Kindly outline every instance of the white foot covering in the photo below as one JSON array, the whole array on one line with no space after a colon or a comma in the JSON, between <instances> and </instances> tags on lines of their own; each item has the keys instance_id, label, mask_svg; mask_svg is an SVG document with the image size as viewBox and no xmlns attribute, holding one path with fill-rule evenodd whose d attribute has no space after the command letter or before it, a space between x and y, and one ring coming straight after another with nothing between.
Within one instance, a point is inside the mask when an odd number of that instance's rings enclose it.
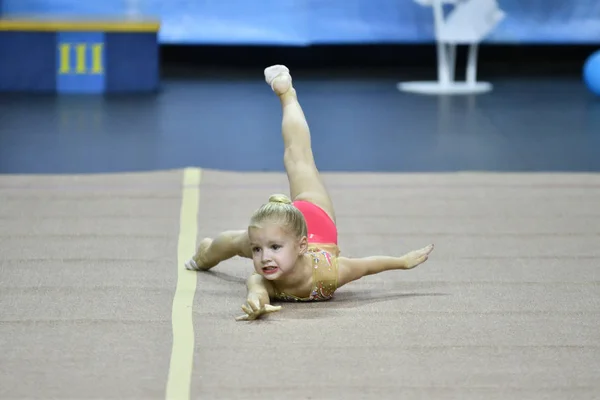
<instances>
[{"instance_id":1,"label":"white foot covering","mask_svg":"<svg viewBox=\"0 0 600 400\"><path fill-rule=\"evenodd\" d=\"M189 259L185 264L186 269L189 270L195 271L199 270L199 269L196 263L193 259Z\"/></svg>"},{"instance_id":2,"label":"white foot covering","mask_svg":"<svg viewBox=\"0 0 600 400\"><path fill-rule=\"evenodd\" d=\"M290 86L291 86L292 80L289 70L286 66L282 65L275 65L268 67L264 70L265 80L271 87L273 91L279 94L286 93ZM278 90L275 90L274 86L274 82L277 78L281 78L281 81L287 80L287 85L285 84L278 85Z\"/></svg>"}]
</instances>

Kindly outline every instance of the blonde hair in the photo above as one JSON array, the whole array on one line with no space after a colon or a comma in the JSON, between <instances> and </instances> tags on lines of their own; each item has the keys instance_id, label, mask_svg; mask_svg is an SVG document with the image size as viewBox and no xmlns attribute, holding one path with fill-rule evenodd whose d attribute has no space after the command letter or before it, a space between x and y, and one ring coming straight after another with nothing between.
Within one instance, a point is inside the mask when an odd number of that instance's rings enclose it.
<instances>
[{"instance_id":1,"label":"blonde hair","mask_svg":"<svg viewBox=\"0 0 600 400\"><path fill-rule=\"evenodd\" d=\"M292 203L289 197L283 194L274 194L269 197L268 203L264 204L253 213L250 220L249 227L258 227L265 222L272 222L280 225L299 238L307 235L307 229L306 222L303 215Z\"/></svg>"}]
</instances>

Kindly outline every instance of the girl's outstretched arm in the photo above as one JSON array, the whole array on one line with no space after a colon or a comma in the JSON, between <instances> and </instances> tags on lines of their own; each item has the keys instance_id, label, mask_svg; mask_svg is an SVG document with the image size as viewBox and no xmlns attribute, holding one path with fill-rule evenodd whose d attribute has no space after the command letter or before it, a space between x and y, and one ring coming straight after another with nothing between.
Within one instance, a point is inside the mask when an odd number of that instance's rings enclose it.
<instances>
[{"instance_id":1,"label":"girl's outstretched arm","mask_svg":"<svg viewBox=\"0 0 600 400\"><path fill-rule=\"evenodd\" d=\"M273 294L271 283L258 274L252 274L247 280L247 298L246 303L242 305L242 309L246 314L235 318L239 321L248 320L254 320L260 317L264 314L279 311L282 306L272 306L270 303L270 298Z\"/></svg>"},{"instance_id":2,"label":"girl's outstretched arm","mask_svg":"<svg viewBox=\"0 0 600 400\"><path fill-rule=\"evenodd\" d=\"M432 243L424 248L407 253L400 257L382 256L373 256L361 258L354 258L338 257L338 288L348 283L368 275L371 275L390 270L395 270L399 269L404 270L411 269L421 264L427 260L434 247Z\"/></svg>"}]
</instances>

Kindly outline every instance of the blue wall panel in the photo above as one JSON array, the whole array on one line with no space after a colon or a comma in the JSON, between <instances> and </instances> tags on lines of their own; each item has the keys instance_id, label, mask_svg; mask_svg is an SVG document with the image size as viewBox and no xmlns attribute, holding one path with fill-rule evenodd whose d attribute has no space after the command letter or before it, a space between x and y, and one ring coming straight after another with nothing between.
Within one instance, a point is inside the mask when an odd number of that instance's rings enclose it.
<instances>
[{"instance_id":1,"label":"blue wall panel","mask_svg":"<svg viewBox=\"0 0 600 400\"><path fill-rule=\"evenodd\" d=\"M101 32L91 31L87 32L73 31L39 32L0 30L0 92L14 91L23 92L44 92L92 94L123 92L149 92L158 90L160 81L159 66L159 49L156 32Z\"/></svg>"},{"instance_id":2,"label":"blue wall panel","mask_svg":"<svg viewBox=\"0 0 600 400\"><path fill-rule=\"evenodd\" d=\"M105 89L105 78L106 66L105 43L104 33L98 32L61 32L57 34L56 52L57 90L60 93L102 93Z\"/></svg>"},{"instance_id":3,"label":"blue wall panel","mask_svg":"<svg viewBox=\"0 0 600 400\"><path fill-rule=\"evenodd\" d=\"M37 92L50 92L56 89L56 70L47 66L56 64L56 34L43 32L0 32L0 91L20 91L25 90Z\"/></svg>"},{"instance_id":4,"label":"blue wall panel","mask_svg":"<svg viewBox=\"0 0 600 400\"><path fill-rule=\"evenodd\" d=\"M140 91L152 91L158 89L159 75L159 58L156 33L122 34L124 33L106 33L106 57L110 60L111 68L107 71L106 80L106 90L113 93L133 90Z\"/></svg>"}]
</instances>

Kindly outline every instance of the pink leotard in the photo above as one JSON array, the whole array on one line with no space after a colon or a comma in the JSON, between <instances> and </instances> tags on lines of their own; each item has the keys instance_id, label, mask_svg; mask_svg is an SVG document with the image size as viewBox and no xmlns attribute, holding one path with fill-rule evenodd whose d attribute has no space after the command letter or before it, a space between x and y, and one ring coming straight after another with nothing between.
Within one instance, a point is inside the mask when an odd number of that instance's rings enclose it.
<instances>
[{"instance_id":1,"label":"pink leotard","mask_svg":"<svg viewBox=\"0 0 600 400\"><path fill-rule=\"evenodd\" d=\"M331 299L337 288L338 280L338 265L337 258L339 254L337 229L335 224L331 217L321 208L313 203L306 201L298 200L293 202L294 206L301 211L306 221L309 245L306 254L311 257L313 265L312 289L308 296L302 298L282 292L275 286L275 291L274 298L279 300L290 301L319 301Z\"/></svg>"},{"instance_id":2,"label":"pink leotard","mask_svg":"<svg viewBox=\"0 0 600 400\"><path fill-rule=\"evenodd\" d=\"M337 228L334 222L328 214L323 209L311 202L300 200L293 201L294 206L299 209L304 216L306 221L308 233L308 243L329 244L338 244L338 237Z\"/></svg>"}]
</instances>

